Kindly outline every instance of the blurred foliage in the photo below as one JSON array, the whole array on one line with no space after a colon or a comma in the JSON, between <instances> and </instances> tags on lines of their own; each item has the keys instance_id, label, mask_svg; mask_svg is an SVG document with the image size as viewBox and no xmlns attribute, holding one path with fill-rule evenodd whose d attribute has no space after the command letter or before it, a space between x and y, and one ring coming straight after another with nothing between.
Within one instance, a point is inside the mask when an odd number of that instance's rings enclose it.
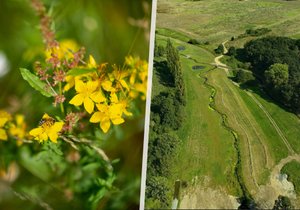
<instances>
[{"instance_id":1,"label":"blurred foliage","mask_svg":"<svg viewBox=\"0 0 300 210\"><path fill-rule=\"evenodd\" d=\"M70 170L65 170L68 155L72 154L72 148L67 149L62 144L56 147L51 144L41 144L36 143L20 147L9 142L0 142L0 170L16 174L16 179L10 182L0 176L0 209L27 209L47 209L48 204L54 209L88 209L84 202L89 199L92 203L99 197L104 196L101 201L93 204L96 209L138 209L142 156L144 112L145 100L134 104L132 111L136 118L129 119L128 123L115 127L106 134L95 130L95 138L100 139L97 145L101 147L112 161L113 172L104 160L86 145L81 146L81 160L73 164ZM112 0L108 1L84 0L43 0L54 22L53 26L58 41L69 39L73 40L86 48L87 54L92 54L99 63L114 63L118 66L122 65L126 56L130 54L147 60L149 45L149 32L151 5L151 0ZM45 49L39 27L39 19L34 12L29 0L0 0L0 52L7 58L9 72L0 78L0 109L4 109L12 113L21 113L25 116L28 127L35 128L43 113L51 113L58 116L58 112L52 105L52 99L46 98L36 92L22 78L18 68L22 67L33 70L33 61L41 59ZM65 176L62 184L76 185L81 196L79 197L57 186L53 186L48 182ZM96 182L90 183L88 176L96 176L101 174ZM50 174L48 169L55 170L56 177ZM69 151L66 155L60 150ZM83 158L87 153L89 158ZM95 192L91 198L90 192Z\"/></svg>"}]
</instances>

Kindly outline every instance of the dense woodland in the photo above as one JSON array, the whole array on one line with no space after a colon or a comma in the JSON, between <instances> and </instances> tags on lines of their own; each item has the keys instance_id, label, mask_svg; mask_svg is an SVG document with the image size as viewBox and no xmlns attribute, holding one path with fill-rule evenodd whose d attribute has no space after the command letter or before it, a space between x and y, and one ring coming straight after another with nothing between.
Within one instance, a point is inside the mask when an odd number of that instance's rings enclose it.
<instances>
[{"instance_id":1,"label":"dense woodland","mask_svg":"<svg viewBox=\"0 0 300 210\"><path fill-rule=\"evenodd\" d=\"M237 49L231 48L229 54L236 57L239 60L245 63L251 63L250 68L257 79L261 81L268 94L279 103L283 105L298 115L300 114L300 39L297 40L285 37L266 37L262 38L256 39L245 44L244 49Z\"/></svg>"},{"instance_id":2,"label":"dense woodland","mask_svg":"<svg viewBox=\"0 0 300 210\"><path fill-rule=\"evenodd\" d=\"M154 71L153 71L160 80L159 82L165 86L166 88L153 98L151 104L151 111L150 132L148 148L147 180L146 185L146 208L166 208L170 206L172 197L173 185L169 180L170 172L171 160L176 152L176 149L180 143L180 140L174 131L178 130L181 126L184 119L185 91L178 51L173 46L170 40L168 40L166 47L160 45L155 47Z\"/></svg>"}]
</instances>

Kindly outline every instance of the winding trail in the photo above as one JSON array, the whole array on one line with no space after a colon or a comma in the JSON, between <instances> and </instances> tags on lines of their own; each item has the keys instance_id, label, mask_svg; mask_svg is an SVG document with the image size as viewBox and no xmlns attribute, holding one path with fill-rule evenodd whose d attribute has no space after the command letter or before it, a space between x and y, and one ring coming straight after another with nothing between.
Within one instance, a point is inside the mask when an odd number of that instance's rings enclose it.
<instances>
[{"instance_id":1,"label":"winding trail","mask_svg":"<svg viewBox=\"0 0 300 210\"><path fill-rule=\"evenodd\" d=\"M229 75L229 71L227 65L221 62L220 60L228 51L225 45L228 41L229 40L225 41L222 43L224 51L223 54L222 54L219 56L215 57L213 65L214 65L218 68L225 70L226 74Z\"/></svg>"}]
</instances>

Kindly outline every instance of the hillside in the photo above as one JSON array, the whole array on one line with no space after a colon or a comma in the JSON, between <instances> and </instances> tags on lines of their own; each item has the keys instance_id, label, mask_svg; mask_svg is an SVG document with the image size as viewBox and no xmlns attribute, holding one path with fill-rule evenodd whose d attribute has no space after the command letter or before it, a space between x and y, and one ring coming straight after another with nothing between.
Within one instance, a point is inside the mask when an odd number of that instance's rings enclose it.
<instances>
[{"instance_id":1,"label":"hillside","mask_svg":"<svg viewBox=\"0 0 300 210\"><path fill-rule=\"evenodd\" d=\"M295 191L291 179L282 178L280 171L285 165L294 160L300 162L300 120L296 115L284 109L263 91L259 86L250 88L242 86L232 80L233 71L223 63L222 57L215 54L214 49L221 43L228 40L225 47L234 46L242 47L248 40L256 39L265 35L251 36L243 35L247 29L266 28L271 29L266 35L278 35L292 37L299 37L300 33L300 1L258 0L239 1L211 0L188 1L180 0L158 0L157 29L157 44L164 44L169 37L179 51L186 91L187 102L185 109L187 118L182 127L176 133L183 143L172 158L171 174L167 177L170 187L178 179L188 182L188 187L182 190L179 203L179 208L236 208L240 206L247 207L272 208L279 195L288 197L294 207L300 207L300 197ZM153 93L158 94L162 86L154 73ZM199 40L199 44L192 45L187 43L191 39ZM295 174L296 169L288 171Z\"/></svg>"}]
</instances>

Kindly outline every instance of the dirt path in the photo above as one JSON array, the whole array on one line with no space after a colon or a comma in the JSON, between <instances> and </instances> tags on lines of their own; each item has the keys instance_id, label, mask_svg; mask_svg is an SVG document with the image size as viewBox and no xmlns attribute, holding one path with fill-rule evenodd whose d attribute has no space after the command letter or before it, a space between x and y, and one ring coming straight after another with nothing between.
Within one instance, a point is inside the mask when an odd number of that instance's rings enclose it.
<instances>
[{"instance_id":1,"label":"dirt path","mask_svg":"<svg viewBox=\"0 0 300 210\"><path fill-rule=\"evenodd\" d=\"M214 62L214 64L212 64L219 68L224 69L227 75L229 75L229 71L227 65L222 63L220 60L228 51L225 45L228 41L229 40L225 41L222 43L224 50L223 54L219 56L215 57Z\"/></svg>"}]
</instances>

